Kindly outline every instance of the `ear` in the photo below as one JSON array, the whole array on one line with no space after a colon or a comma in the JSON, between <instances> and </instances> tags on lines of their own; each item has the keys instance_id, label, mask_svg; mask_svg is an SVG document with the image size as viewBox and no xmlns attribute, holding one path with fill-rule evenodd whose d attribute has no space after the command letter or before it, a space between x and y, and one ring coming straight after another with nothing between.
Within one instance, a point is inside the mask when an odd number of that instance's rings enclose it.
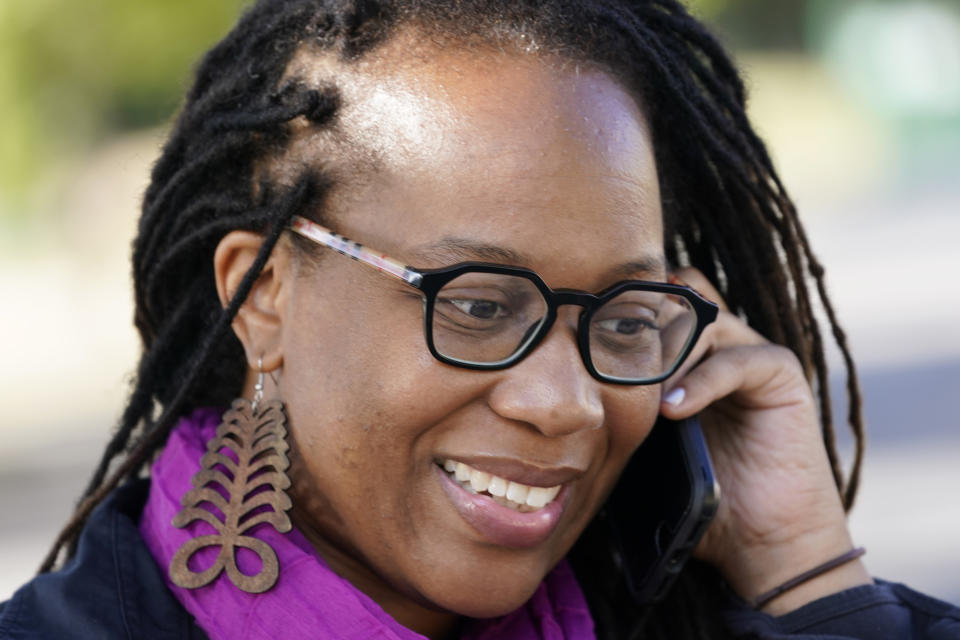
<instances>
[{"instance_id":1,"label":"ear","mask_svg":"<svg viewBox=\"0 0 960 640\"><path fill-rule=\"evenodd\" d=\"M268 372L280 367L283 361L282 346L283 310L290 268L289 252L282 241L278 243L232 322L232 328L244 347L247 363L255 371L261 357L263 371ZM214 256L214 269L217 292L222 306L226 307L232 299L245 276L254 262L263 242L263 236L247 231L233 231L226 235L217 246Z\"/></svg>"}]
</instances>

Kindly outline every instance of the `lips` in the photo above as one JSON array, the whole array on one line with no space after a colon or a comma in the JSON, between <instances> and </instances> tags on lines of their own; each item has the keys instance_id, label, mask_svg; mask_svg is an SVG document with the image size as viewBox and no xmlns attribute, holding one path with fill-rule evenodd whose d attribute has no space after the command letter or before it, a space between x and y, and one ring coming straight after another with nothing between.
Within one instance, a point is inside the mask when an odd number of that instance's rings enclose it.
<instances>
[{"instance_id":1,"label":"lips","mask_svg":"<svg viewBox=\"0 0 960 640\"><path fill-rule=\"evenodd\" d=\"M523 548L535 546L546 540L558 525L569 492L566 485L581 473L576 469L562 468L542 469L511 461L486 459L473 463L484 468L479 469L460 461L446 459L434 467L445 493L464 520L490 543L508 547Z\"/></svg>"}]
</instances>

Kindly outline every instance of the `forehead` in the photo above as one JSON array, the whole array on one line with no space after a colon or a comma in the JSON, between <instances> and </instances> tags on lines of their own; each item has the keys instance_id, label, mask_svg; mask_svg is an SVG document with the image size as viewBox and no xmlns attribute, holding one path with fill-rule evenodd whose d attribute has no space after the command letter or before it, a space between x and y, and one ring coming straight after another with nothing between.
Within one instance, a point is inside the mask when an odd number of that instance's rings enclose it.
<instances>
[{"instance_id":1,"label":"forehead","mask_svg":"<svg viewBox=\"0 0 960 640\"><path fill-rule=\"evenodd\" d=\"M501 247L534 263L564 256L573 263L600 254L627 262L662 254L660 201L653 151L643 114L632 96L603 71L571 61L514 51L413 48L402 36L390 42L372 58L337 72L345 99L335 134L349 151L351 166L330 204L330 216L341 233L420 265L431 258L414 249L453 239ZM325 62L297 61L306 82L321 84L331 71ZM298 142L309 146L309 136Z\"/></svg>"}]
</instances>

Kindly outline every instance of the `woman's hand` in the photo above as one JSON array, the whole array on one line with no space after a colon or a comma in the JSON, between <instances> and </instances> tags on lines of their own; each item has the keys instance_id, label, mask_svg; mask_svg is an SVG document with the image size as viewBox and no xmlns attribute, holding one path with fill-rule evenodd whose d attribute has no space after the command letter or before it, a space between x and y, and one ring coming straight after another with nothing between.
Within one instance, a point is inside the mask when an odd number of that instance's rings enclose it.
<instances>
[{"instance_id":1,"label":"woman's hand","mask_svg":"<svg viewBox=\"0 0 960 640\"><path fill-rule=\"evenodd\" d=\"M722 493L718 513L696 551L696 556L715 565L738 594L749 600L818 565L853 548L840 497L830 469L812 392L797 357L786 348L770 343L727 310L714 286L696 269L682 269L675 276L721 306L717 321L706 329L684 367L665 383L661 413L675 421L699 413ZM860 561L844 565L782 595L764 608L779 615L835 591L873 582Z\"/></svg>"}]
</instances>

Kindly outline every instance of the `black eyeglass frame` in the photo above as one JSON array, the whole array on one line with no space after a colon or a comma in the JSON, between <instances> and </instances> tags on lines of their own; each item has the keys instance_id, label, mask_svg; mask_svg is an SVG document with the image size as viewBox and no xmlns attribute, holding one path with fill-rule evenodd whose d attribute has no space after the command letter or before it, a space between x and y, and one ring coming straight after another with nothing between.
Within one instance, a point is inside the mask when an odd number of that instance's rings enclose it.
<instances>
[{"instance_id":1,"label":"black eyeglass frame","mask_svg":"<svg viewBox=\"0 0 960 640\"><path fill-rule=\"evenodd\" d=\"M424 336L431 355L445 364L475 370L501 370L511 367L529 355L548 334L556 320L558 308L569 304L583 308L578 319L577 338L581 360L591 376L600 381L614 384L640 386L660 383L674 374L687 358L705 328L717 319L719 307L687 286L638 280L620 281L596 294L572 289L551 289L536 272L526 268L481 262L465 262L434 269L416 269L335 233L308 219L296 215L290 228L299 235L400 279L423 293ZM489 363L463 360L444 355L436 347L433 337L433 318L437 295L444 285L467 272L506 275L525 278L534 284L547 304L546 313L538 328L506 359ZM629 290L663 293L681 297L689 302L696 316L696 326L670 368L656 377L639 379L610 376L599 372L593 365L589 342L589 323L597 309L611 299Z\"/></svg>"},{"instance_id":2,"label":"black eyeglass frame","mask_svg":"<svg viewBox=\"0 0 960 640\"><path fill-rule=\"evenodd\" d=\"M559 307L570 305L583 307L578 319L577 339L581 360L592 377L603 382L626 385L645 385L659 383L673 375L686 359L705 328L717 318L718 306L702 297L689 287L674 284L634 280L621 281L596 294L572 289L551 289L536 272L525 268L480 262L465 262L441 268L415 270L422 276L419 284L413 285L423 293L424 331L428 349L435 358L444 363L475 370L501 370L515 365L531 353L549 333L555 323ZM440 352L434 344L432 327L437 294L446 284L467 273L487 273L513 276L527 279L537 287L547 305L545 314L538 327L508 358L491 363L477 362L453 358ZM664 374L648 379L622 378L601 373L594 366L590 351L590 322L595 312L607 302L627 291L643 291L661 293L682 297L689 302L696 316L696 326L670 368Z\"/></svg>"}]
</instances>

